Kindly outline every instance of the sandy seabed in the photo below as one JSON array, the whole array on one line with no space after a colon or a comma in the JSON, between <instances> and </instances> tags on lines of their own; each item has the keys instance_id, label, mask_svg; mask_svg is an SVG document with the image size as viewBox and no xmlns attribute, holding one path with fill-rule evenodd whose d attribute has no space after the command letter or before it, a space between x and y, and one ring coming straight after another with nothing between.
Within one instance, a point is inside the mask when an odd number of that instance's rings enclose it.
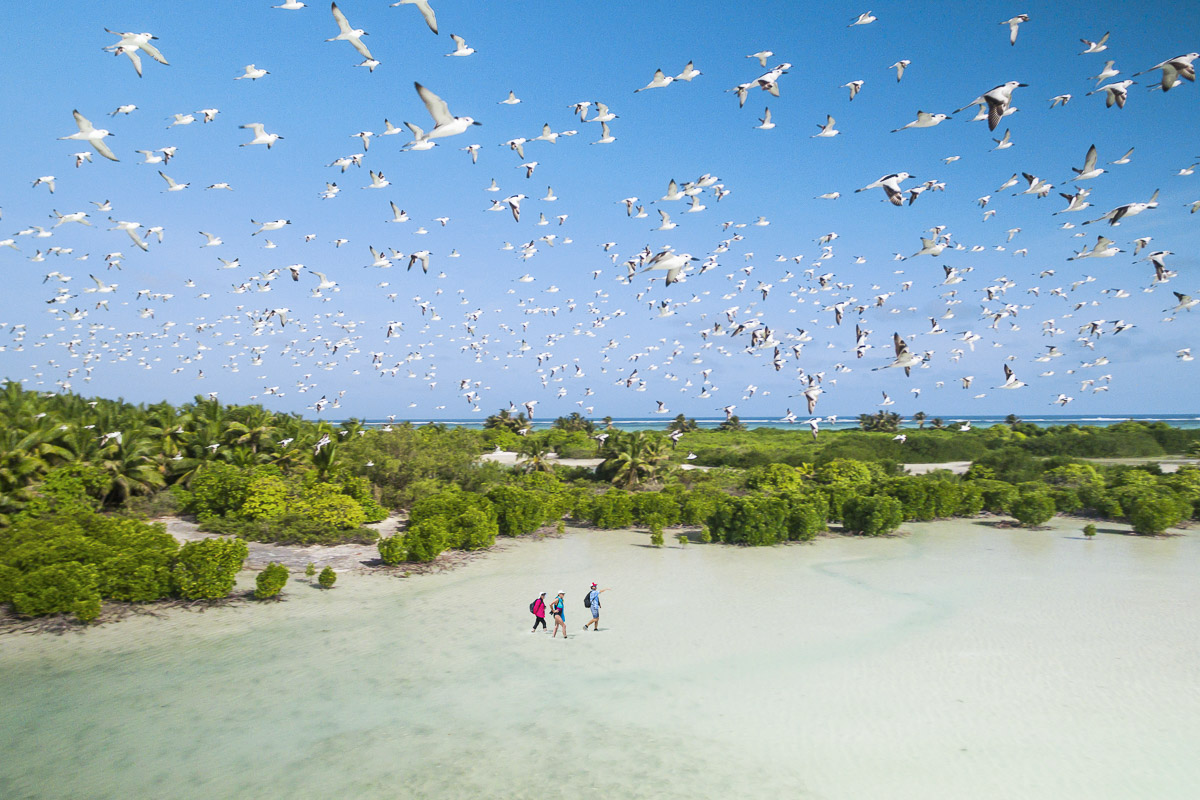
<instances>
[{"instance_id":1,"label":"sandy seabed","mask_svg":"<svg viewBox=\"0 0 1200 800\"><path fill-rule=\"evenodd\" d=\"M754 549L698 545L652 549L641 532L573 531L563 538L521 541L451 573L407 578L345 573L331 592L294 577L281 602L132 619L69 635L0 637L0 798L574 798L1195 798L1200 787L1200 536L1139 538L1107 523L1093 542L1081 537L1079 521L1056 520L1050 530L1026 531L966 520L908 525L904 536L874 540L828 537L807 545ZM570 640L530 633L529 603L538 592L566 589ZM583 632L582 592L592 579L607 587L600 632Z\"/></svg>"}]
</instances>

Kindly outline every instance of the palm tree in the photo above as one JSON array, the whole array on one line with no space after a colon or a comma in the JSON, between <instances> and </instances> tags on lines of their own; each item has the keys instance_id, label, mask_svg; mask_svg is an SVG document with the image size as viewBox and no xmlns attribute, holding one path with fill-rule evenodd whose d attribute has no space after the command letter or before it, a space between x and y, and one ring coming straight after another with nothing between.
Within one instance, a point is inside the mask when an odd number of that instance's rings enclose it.
<instances>
[{"instance_id":1,"label":"palm tree","mask_svg":"<svg viewBox=\"0 0 1200 800\"><path fill-rule=\"evenodd\" d=\"M484 421L483 427L486 429L500 429L507 430L512 433L516 433L520 430L529 426L529 422L523 411L514 417L508 409L501 409L498 413L487 417Z\"/></svg>"},{"instance_id":2,"label":"palm tree","mask_svg":"<svg viewBox=\"0 0 1200 800\"><path fill-rule=\"evenodd\" d=\"M100 460L95 464L108 474L111 483L106 498L116 503L123 503L135 494L146 494L165 485L163 472L155 458L156 448L143 429L128 429L122 432L121 440L111 440L104 448Z\"/></svg>"},{"instance_id":3,"label":"palm tree","mask_svg":"<svg viewBox=\"0 0 1200 800\"><path fill-rule=\"evenodd\" d=\"M747 426L742 423L737 415L732 415L717 426L717 430L722 431L743 431L747 430Z\"/></svg>"},{"instance_id":4,"label":"palm tree","mask_svg":"<svg viewBox=\"0 0 1200 800\"><path fill-rule=\"evenodd\" d=\"M554 472L554 466L551 458L553 451L542 437L526 437L522 443L520 452L523 457L520 466L525 472Z\"/></svg>"},{"instance_id":5,"label":"palm tree","mask_svg":"<svg viewBox=\"0 0 1200 800\"><path fill-rule=\"evenodd\" d=\"M923 429L927 416L925 412L921 411L917 411L912 417L913 421L918 422L919 429Z\"/></svg>"},{"instance_id":6,"label":"palm tree","mask_svg":"<svg viewBox=\"0 0 1200 800\"><path fill-rule=\"evenodd\" d=\"M903 418L899 413L880 411L874 414L860 414L858 418L859 425L864 431L875 432L886 432L893 433L898 430Z\"/></svg>"},{"instance_id":7,"label":"palm tree","mask_svg":"<svg viewBox=\"0 0 1200 800\"><path fill-rule=\"evenodd\" d=\"M272 413L258 406L249 406L236 408L238 419L230 419L225 426L226 435L224 438L226 442L236 447L249 447L251 454L258 454L261 448L270 444L277 431Z\"/></svg>"},{"instance_id":8,"label":"palm tree","mask_svg":"<svg viewBox=\"0 0 1200 800\"><path fill-rule=\"evenodd\" d=\"M1020 423L1021 419L1015 414L1008 414L1005 418L1004 422L1011 427L1014 427Z\"/></svg>"},{"instance_id":9,"label":"palm tree","mask_svg":"<svg viewBox=\"0 0 1200 800\"><path fill-rule=\"evenodd\" d=\"M602 474L609 474L612 483L631 489L638 485L642 480L653 481L657 476L658 470L668 458L661 436L648 435L646 431L639 430L635 432L619 432L611 436L605 443L605 460L597 470Z\"/></svg>"},{"instance_id":10,"label":"palm tree","mask_svg":"<svg viewBox=\"0 0 1200 800\"><path fill-rule=\"evenodd\" d=\"M687 418L681 413L676 416L669 424L667 430L670 432L676 432L687 433L697 430L698 426L695 420Z\"/></svg>"},{"instance_id":11,"label":"palm tree","mask_svg":"<svg viewBox=\"0 0 1200 800\"><path fill-rule=\"evenodd\" d=\"M945 424L943 420L939 417L934 417L930 422L931 426L936 430L941 430L945 428Z\"/></svg>"},{"instance_id":12,"label":"palm tree","mask_svg":"<svg viewBox=\"0 0 1200 800\"><path fill-rule=\"evenodd\" d=\"M577 412L573 412L568 416L564 417L560 416L553 423L554 428L566 431L577 432L584 432L590 434L594 431L594 426L593 422Z\"/></svg>"}]
</instances>

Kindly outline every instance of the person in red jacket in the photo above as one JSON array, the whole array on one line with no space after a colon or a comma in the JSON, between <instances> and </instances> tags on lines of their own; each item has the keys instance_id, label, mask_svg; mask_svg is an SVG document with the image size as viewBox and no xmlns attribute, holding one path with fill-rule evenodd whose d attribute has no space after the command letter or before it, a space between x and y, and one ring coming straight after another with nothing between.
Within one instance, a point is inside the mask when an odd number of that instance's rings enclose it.
<instances>
[{"instance_id":1,"label":"person in red jacket","mask_svg":"<svg viewBox=\"0 0 1200 800\"><path fill-rule=\"evenodd\" d=\"M547 629L545 616L546 612L546 605L544 599L546 593L542 592L538 598L534 602L532 608L535 617L535 621L531 632L536 632L540 624L543 631Z\"/></svg>"}]
</instances>

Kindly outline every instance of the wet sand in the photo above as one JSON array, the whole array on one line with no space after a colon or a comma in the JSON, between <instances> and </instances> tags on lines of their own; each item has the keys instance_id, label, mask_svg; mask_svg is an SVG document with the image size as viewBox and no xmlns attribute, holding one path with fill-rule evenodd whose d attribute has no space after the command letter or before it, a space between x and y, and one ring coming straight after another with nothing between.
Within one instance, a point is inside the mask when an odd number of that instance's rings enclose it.
<instances>
[{"instance_id":1,"label":"wet sand","mask_svg":"<svg viewBox=\"0 0 1200 800\"><path fill-rule=\"evenodd\" d=\"M1094 542L1083 539L1076 520L1056 520L1050 530L999 529L982 520L909 525L905 536L874 540L831 536L806 545L751 550L699 545L650 549L642 532L574 531L562 538L520 541L450 573L407 578L348 573L327 593L294 576L284 602L134 618L76 635L0 637L0 797L236 797L741 798L776 797L1191 798L1200 779L1195 750L1200 738L1200 539L1193 533L1149 539L1125 535L1123 526L1103 524ZM527 605L539 591L567 590L569 641L531 634ZM592 579L608 587L599 633L583 632L582 591Z\"/></svg>"}]
</instances>

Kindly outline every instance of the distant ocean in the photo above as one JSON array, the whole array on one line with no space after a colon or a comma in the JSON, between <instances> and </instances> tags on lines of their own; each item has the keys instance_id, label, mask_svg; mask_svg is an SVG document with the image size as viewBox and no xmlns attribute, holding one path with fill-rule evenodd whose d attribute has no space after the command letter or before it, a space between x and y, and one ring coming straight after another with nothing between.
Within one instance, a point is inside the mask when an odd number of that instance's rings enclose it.
<instances>
[{"instance_id":1,"label":"distant ocean","mask_svg":"<svg viewBox=\"0 0 1200 800\"><path fill-rule=\"evenodd\" d=\"M1069 425L1090 426L1107 426L1126 421L1153 422L1164 422L1174 427L1191 429L1200 427L1200 414L1181 414L1163 415L1093 416L1058 415L1044 414L1036 416L1020 417L1021 421L1044 427ZM656 418L614 418L612 422L614 427L624 430L665 430L675 415ZM1004 422L1006 416L940 416L946 426L968 422L974 427L983 428ZM739 417L748 428L802 428L809 417L804 416L790 425L776 418ZM483 428L483 418L461 419L418 419L406 420L415 425L434 423L471 428ZM837 418L836 422L830 423L822 416L822 430L844 430L858 428L857 417ZM695 421L701 429L714 429L723 421L724 417L695 417ZM532 423L535 430L546 429L553 425L554 418L539 418ZM900 427L914 430L919 425L907 417ZM388 420L380 419L364 420L369 425L386 425ZM931 428L929 421L940 415L928 414L924 427ZM592 421L599 427L603 425L601 418L591 417ZM396 423L405 421L397 419Z\"/></svg>"}]
</instances>

